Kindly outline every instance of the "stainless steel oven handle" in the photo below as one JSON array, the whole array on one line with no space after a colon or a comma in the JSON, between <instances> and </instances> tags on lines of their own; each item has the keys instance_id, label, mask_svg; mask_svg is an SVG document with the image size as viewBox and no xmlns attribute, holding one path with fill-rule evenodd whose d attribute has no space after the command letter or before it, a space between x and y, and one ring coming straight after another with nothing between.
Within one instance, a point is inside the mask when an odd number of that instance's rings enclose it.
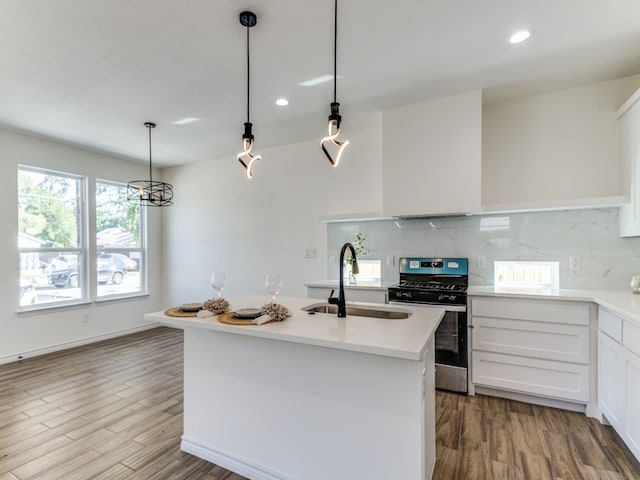
<instances>
[{"instance_id":1,"label":"stainless steel oven handle","mask_svg":"<svg viewBox=\"0 0 640 480\"><path fill-rule=\"evenodd\" d=\"M457 305L435 304L429 304L413 302L391 301L387 303L397 305L409 306L413 305L423 307L429 307L442 308L446 311L451 312L467 312L467 307L463 305Z\"/></svg>"}]
</instances>

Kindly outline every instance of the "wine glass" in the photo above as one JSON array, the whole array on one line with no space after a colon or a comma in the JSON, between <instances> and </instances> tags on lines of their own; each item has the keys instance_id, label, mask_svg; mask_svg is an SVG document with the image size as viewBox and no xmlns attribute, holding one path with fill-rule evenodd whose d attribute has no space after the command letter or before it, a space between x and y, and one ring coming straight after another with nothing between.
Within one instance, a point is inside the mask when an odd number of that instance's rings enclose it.
<instances>
[{"instance_id":1,"label":"wine glass","mask_svg":"<svg viewBox=\"0 0 640 480\"><path fill-rule=\"evenodd\" d=\"M281 278L279 274L267 274L265 282L265 286L267 290L272 296L272 302L276 304L276 296L279 292L281 288L283 283Z\"/></svg>"},{"instance_id":2,"label":"wine glass","mask_svg":"<svg viewBox=\"0 0 640 480\"><path fill-rule=\"evenodd\" d=\"M211 276L211 282L210 280L211 285L218 294L218 298L222 298L221 292L226 284L226 276L224 272L213 272Z\"/></svg>"}]
</instances>

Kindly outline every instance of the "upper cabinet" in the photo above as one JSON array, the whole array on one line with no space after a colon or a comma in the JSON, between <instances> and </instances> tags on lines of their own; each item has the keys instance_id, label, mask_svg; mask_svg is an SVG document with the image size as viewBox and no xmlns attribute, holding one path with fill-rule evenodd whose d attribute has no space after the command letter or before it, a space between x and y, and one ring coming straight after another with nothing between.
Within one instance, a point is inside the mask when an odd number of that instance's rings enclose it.
<instances>
[{"instance_id":1,"label":"upper cabinet","mask_svg":"<svg viewBox=\"0 0 640 480\"><path fill-rule=\"evenodd\" d=\"M505 101L490 101L490 94L484 99L482 151L482 196L483 212L536 209L618 206L628 201L629 189L619 157L619 142L615 111L637 88L640 77L635 76L518 98Z\"/></svg>"},{"instance_id":2,"label":"upper cabinet","mask_svg":"<svg viewBox=\"0 0 640 480\"><path fill-rule=\"evenodd\" d=\"M479 212L481 203L481 149L482 127L482 94L480 90L389 110L383 112L383 193L382 202L384 216L414 216Z\"/></svg>"},{"instance_id":3,"label":"upper cabinet","mask_svg":"<svg viewBox=\"0 0 640 480\"><path fill-rule=\"evenodd\" d=\"M618 118L620 137L620 154L623 178L627 179L630 196L630 202L623 205L620 209L620 235L624 237L631 236L640 236L640 88L618 111Z\"/></svg>"}]
</instances>

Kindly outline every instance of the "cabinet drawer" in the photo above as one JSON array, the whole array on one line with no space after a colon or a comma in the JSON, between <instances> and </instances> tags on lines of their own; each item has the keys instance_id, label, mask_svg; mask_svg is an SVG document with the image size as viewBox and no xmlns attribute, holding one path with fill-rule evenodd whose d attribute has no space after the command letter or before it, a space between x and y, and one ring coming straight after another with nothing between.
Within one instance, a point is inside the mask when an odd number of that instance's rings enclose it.
<instances>
[{"instance_id":1,"label":"cabinet drawer","mask_svg":"<svg viewBox=\"0 0 640 480\"><path fill-rule=\"evenodd\" d=\"M572 303L565 301L544 300L510 299L491 297L473 297L471 303L471 315L476 316L483 316L497 318L504 318L581 325L589 325L590 317L590 303Z\"/></svg>"},{"instance_id":2,"label":"cabinet drawer","mask_svg":"<svg viewBox=\"0 0 640 480\"><path fill-rule=\"evenodd\" d=\"M531 321L478 317L473 316L472 347L474 351L481 350L488 352L516 355L549 360L565 361L585 364L589 363L590 340L589 330L587 326L548 323Z\"/></svg>"},{"instance_id":3,"label":"cabinet drawer","mask_svg":"<svg viewBox=\"0 0 640 480\"><path fill-rule=\"evenodd\" d=\"M512 391L587 403L589 399L589 366L519 357L494 353L482 352L473 352L472 367L472 382L477 385L504 389Z\"/></svg>"},{"instance_id":4,"label":"cabinet drawer","mask_svg":"<svg viewBox=\"0 0 640 480\"><path fill-rule=\"evenodd\" d=\"M606 334L614 340L620 343L622 342L622 319L601 308L600 308L598 312L598 329Z\"/></svg>"},{"instance_id":5,"label":"cabinet drawer","mask_svg":"<svg viewBox=\"0 0 640 480\"><path fill-rule=\"evenodd\" d=\"M623 328L623 343L625 347L636 355L640 356L640 328L634 324L628 321L624 321Z\"/></svg>"}]
</instances>

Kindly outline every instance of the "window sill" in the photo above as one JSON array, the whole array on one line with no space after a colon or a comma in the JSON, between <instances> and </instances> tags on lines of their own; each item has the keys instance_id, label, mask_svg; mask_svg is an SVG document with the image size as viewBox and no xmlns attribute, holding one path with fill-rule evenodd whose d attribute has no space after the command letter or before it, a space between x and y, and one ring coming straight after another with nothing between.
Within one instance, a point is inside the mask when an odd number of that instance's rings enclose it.
<instances>
[{"instance_id":1,"label":"window sill","mask_svg":"<svg viewBox=\"0 0 640 480\"><path fill-rule=\"evenodd\" d=\"M16 311L19 315L45 313L52 311L77 308L80 307L85 307L91 304L92 302L85 300L76 300L78 301L60 302L56 303L36 304L35 306L21 307Z\"/></svg>"},{"instance_id":2,"label":"window sill","mask_svg":"<svg viewBox=\"0 0 640 480\"><path fill-rule=\"evenodd\" d=\"M139 293L104 297L97 299L93 302L86 300L82 300L56 303L38 304L34 306L19 307L16 311L17 315L39 314L53 311L86 307L92 304L105 304L114 302L132 300L149 297L151 293L145 292L141 292Z\"/></svg>"},{"instance_id":3,"label":"window sill","mask_svg":"<svg viewBox=\"0 0 640 480\"><path fill-rule=\"evenodd\" d=\"M105 296L96 299L94 304L101 304L114 302L126 300L133 300L141 298L149 297L151 293L147 292L135 292L137 293Z\"/></svg>"}]
</instances>

